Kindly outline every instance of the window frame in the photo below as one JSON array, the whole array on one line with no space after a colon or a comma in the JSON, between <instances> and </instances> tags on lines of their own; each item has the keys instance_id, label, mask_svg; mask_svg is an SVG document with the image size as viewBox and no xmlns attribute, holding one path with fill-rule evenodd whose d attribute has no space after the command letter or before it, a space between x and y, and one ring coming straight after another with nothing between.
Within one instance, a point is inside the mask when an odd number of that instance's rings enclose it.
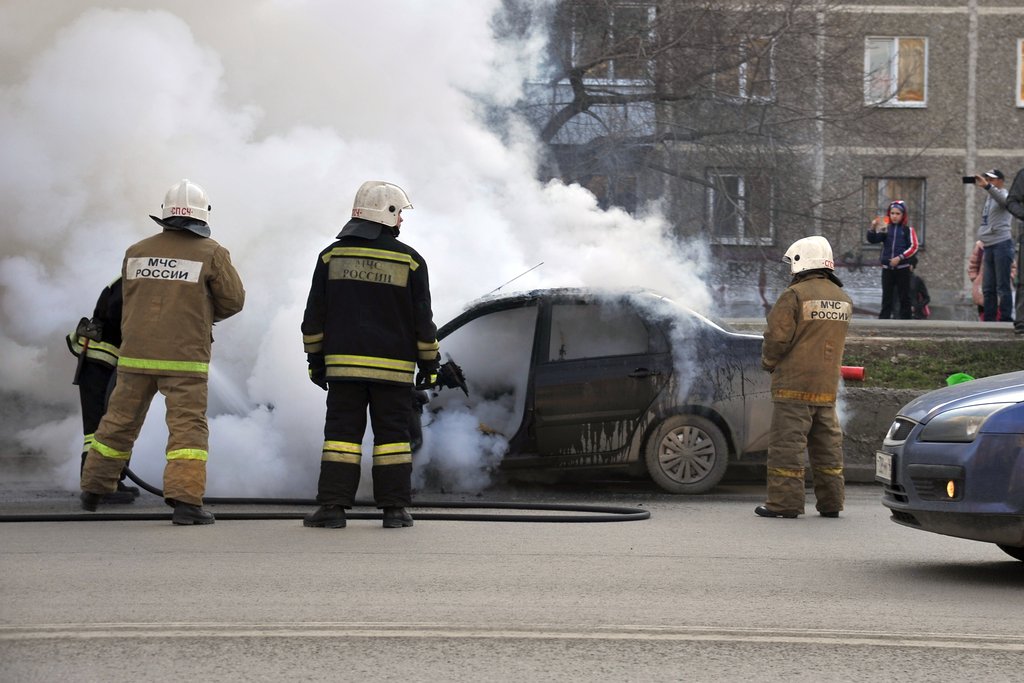
<instances>
[{"instance_id":1,"label":"window frame","mask_svg":"<svg viewBox=\"0 0 1024 683\"><path fill-rule=\"evenodd\" d=\"M874 244L867 242L867 227L875 216L884 215L886 209L890 203L896 199L901 199L908 203L909 224L915 229L918 239L919 248L924 250L926 243L927 178L922 176L862 176L862 222L863 228L861 238L862 246L881 249L881 243ZM879 186L875 190L876 199L875 206L869 206L869 190L868 183L872 181L887 183L891 181L905 182L910 181L918 181L920 185L917 197L909 197L904 193L897 197L893 197L891 193Z\"/></svg>"},{"instance_id":2,"label":"window frame","mask_svg":"<svg viewBox=\"0 0 1024 683\"><path fill-rule=\"evenodd\" d=\"M1024 37L1017 40L1017 68L1016 91L1016 106L1019 108L1024 108Z\"/></svg>"},{"instance_id":3,"label":"window frame","mask_svg":"<svg viewBox=\"0 0 1024 683\"><path fill-rule=\"evenodd\" d=\"M775 59L777 43L771 36L761 36L739 44L740 61L735 68L721 71L716 70L713 75L714 93L716 97L729 101L744 102L760 102L767 103L777 101L777 79ZM768 44L767 58L769 91L768 95L757 95L749 93L748 72L751 60L747 57L754 41L763 41ZM731 74L735 72L735 84L738 92L732 92L720 89L719 85L725 73Z\"/></svg>"},{"instance_id":4,"label":"window frame","mask_svg":"<svg viewBox=\"0 0 1024 683\"><path fill-rule=\"evenodd\" d=\"M925 36L884 36L871 35L865 36L864 53L864 105L886 108L926 108L928 101L929 39ZM900 100L900 41L922 40L921 100ZM871 70L871 42L889 44L888 64L888 82L887 93L879 99L875 96L873 85L877 78L871 77L877 70Z\"/></svg>"},{"instance_id":5,"label":"window frame","mask_svg":"<svg viewBox=\"0 0 1024 683\"><path fill-rule=\"evenodd\" d=\"M654 77L654 70L653 59L648 60L645 67L646 75L642 78L617 78L615 72L615 59L608 59L607 64L607 76L599 77L584 74L583 83L590 85L639 86L650 84ZM618 2L607 4L610 12L608 29L610 34L609 39L612 43L615 39L615 13L621 9L647 9L648 38L654 39L654 25L657 15L657 5L650 2ZM578 37L582 33L577 30L577 17L574 13L571 20L570 35L570 58L573 64L578 64L578 57L581 50Z\"/></svg>"},{"instance_id":6,"label":"window frame","mask_svg":"<svg viewBox=\"0 0 1024 683\"><path fill-rule=\"evenodd\" d=\"M705 171L706 186L705 197L706 230L711 245L770 246L775 243L775 216L776 188L772 175L768 173L753 173L730 169L720 169L712 168ZM736 218L736 235L720 235L717 229L718 222L715 215L716 195L721 184L716 179L737 178ZM747 186L756 175L762 175L766 183L768 204L766 208L767 222L767 235L749 234L751 212L748 205L751 198L747 191Z\"/></svg>"}]
</instances>

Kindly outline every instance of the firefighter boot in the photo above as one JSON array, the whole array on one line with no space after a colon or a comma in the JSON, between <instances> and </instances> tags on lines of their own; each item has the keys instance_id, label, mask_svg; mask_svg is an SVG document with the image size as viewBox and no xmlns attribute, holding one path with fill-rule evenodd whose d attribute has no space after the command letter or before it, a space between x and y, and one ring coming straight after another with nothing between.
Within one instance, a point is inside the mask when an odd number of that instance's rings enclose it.
<instances>
[{"instance_id":1,"label":"firefighter boot","mask_svg":"<svg viewBox=\"0 0 1024 683\"><path fill-rule=\"evenodd\" d=\"M81 506L83 510L94 512L97 510L97 506L103 496L100 494L84 491L80 495Z\"/></svg>"},{"instance_id":2,"label":"firefighter boot","mask_svg":"<svg viewBox=\"0 0 1024 683\"><path fill-rule=\"evenodd\" d=\"M176 525L203 525L215 523L215 518L213 514L205 510L200 506L193 505L175 500L167 500L168 504L172 504L174 511L172 517L172 523Z\"/></svg>"},{"instance_id":3,"label":"firefighter boot","mask_svg":"<svg viewBox=\"0 0 1024 683\"><path fill-rule=\"evenodd\" d=\"M383 522L383 528L395 528L412 527L414 523L413 518L404 507L385 507L382 514Z\"/></svg>"},{"instance_id":4,"label":"firefighter boot","mask_svg":"<svg viewBox=\"0 0 1024 683\"><path fill-rule=\"evenodd\" d=\"M786 518L788 519L797 518L800 513L793 511L777 511L769 509L766 505L761 505L756 507L754 511L756 515L769 518Z\"/></svg>"},{"instance_id":5,"label":"firefighter boot","mask_svg":"<svg viewBox=\"0 0 1024 683\"><path fill-rule=\"evenodd\" d=\"M137 487L126 486L124 483L119 481L117 485L117 490L111 493L104 494L101 501L105 504L128 504L133 503L135 499L139 497L140 493Z\"/></svg>"},{"instance_id":6,"label":"firefighter boot","mask_svg":"<svg viewBox=\"0 0 1024 683\"><path fill-rule=\"evenodd\" d=\"M315 511L305 516L303 520L303 526L308 527L339 528L344 528L347 524L344 507L338 505L322 505Z\"/></svg>"}]
</instances>

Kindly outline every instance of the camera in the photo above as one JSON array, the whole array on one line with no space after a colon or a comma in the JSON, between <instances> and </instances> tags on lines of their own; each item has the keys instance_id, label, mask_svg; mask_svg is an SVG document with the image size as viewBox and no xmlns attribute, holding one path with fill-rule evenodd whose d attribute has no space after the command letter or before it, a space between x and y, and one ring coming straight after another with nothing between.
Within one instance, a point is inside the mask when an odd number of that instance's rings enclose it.
<instances>
[{"instance_id":1,"label":"camera","mask_svg":"<svg viewBox=\"0 0 1024 683\"><path fill-rule=\"evenodd\" d=\"M976 179L974 176L962 176L962 182L965 184L974 184Z\"/></svg>"}]
</instances>

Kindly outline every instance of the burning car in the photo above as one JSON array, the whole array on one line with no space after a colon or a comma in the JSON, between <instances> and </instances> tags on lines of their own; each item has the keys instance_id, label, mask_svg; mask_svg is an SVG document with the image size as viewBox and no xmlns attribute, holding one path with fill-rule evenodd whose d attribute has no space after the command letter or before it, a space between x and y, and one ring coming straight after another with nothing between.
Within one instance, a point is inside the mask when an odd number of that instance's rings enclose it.
<instances>
[{"instance_id":1,"label":"burning car","mask_svg":"<svg viewBox=\"0 0 1024 683\"><path fill-rule=\"evenodd\" d=\"M876 453L876 479L884 484L883 504L891 510L891 520L901 525L945 535L993 543L1016 559L1024 560L1024 371L991 376L958 384L926 393L902 407L884 438L881 450Z\"/></svg>"},{"instance_id":2,"label":"burning car","mask_svg":"<svg viewBox=\"0 0 1024 683\"><path fill-rule=\"evenodd\" d=\"M730 462L765 452L771 415L770 378L760 367L761 336L741 333L651 291L604 292L582 289L553 289L483 298L438 330L443 351L459 361L469 385L468 397L460 392L442 392L430 402L433 415L471 412L483 432L502 438L501 468L510 476L540 471L604 470L649 477L668 493L705 493L721 480Z\"/></svg>"}]
</instances>

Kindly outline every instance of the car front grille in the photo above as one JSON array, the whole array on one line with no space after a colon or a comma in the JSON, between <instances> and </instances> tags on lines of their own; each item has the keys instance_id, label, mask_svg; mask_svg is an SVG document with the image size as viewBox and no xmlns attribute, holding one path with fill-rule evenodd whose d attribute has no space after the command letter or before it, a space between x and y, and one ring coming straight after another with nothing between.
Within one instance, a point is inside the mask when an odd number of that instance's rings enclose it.
<instances>
[{"instance_id":1,"label":"car front grille","mask_svg":"<svg viewBox=\"0 0 1024 683\"><path fill-rule=\"evenodd\" d=\"M921 500L932 501L958 501L963 499L964 473L963 467L956 465L911 464L906 467L906 472L913 486L914 491ZM950 496L947 487L952 484L952 496Z\"/></svg>"},{"instance_id":2,"label":"car front grille","mask_svg":"<svg viewBox=\"0 0 1024 683\"><path fill-rule=\"evenodd\" d=\"M908 497L903 486L894 481L891 483L883 486L883 498L898 503L908 503Z\"/></svg>"},{"instance_id":3,"label":"car front grille","mask_svg":"<svg viewBox=\"0 0 1024 683\"><path fill-rule=\"evenodd\" d=\"M905 512L897 511L892 511L891 516L894 521L903 524L920 527L921 525L914 515Z\"/></svg>"},{"instance_id":4,"label":"car front grille","mask_svg":"<svg viewBox=\"0 0 1024 683\"><path fill-rule=\"evenodd\" d=\"M915 477L911 479L915 491L918 497L923 500L933 501L942 500L949 500L945 488L945 482L929 478Z\"/></svg>"},{"instance_id":5,"label":"car front grille","mask_svg":"<svg viewBox=\"0 0 1024 683\"><path fill-rule=\"evenodd\" d=\"M901 417L897 417L892 424L886 437L887 440L894 442L905 442L916 424L916 423L906 418Z\"/></svg>"}]
</instances>

